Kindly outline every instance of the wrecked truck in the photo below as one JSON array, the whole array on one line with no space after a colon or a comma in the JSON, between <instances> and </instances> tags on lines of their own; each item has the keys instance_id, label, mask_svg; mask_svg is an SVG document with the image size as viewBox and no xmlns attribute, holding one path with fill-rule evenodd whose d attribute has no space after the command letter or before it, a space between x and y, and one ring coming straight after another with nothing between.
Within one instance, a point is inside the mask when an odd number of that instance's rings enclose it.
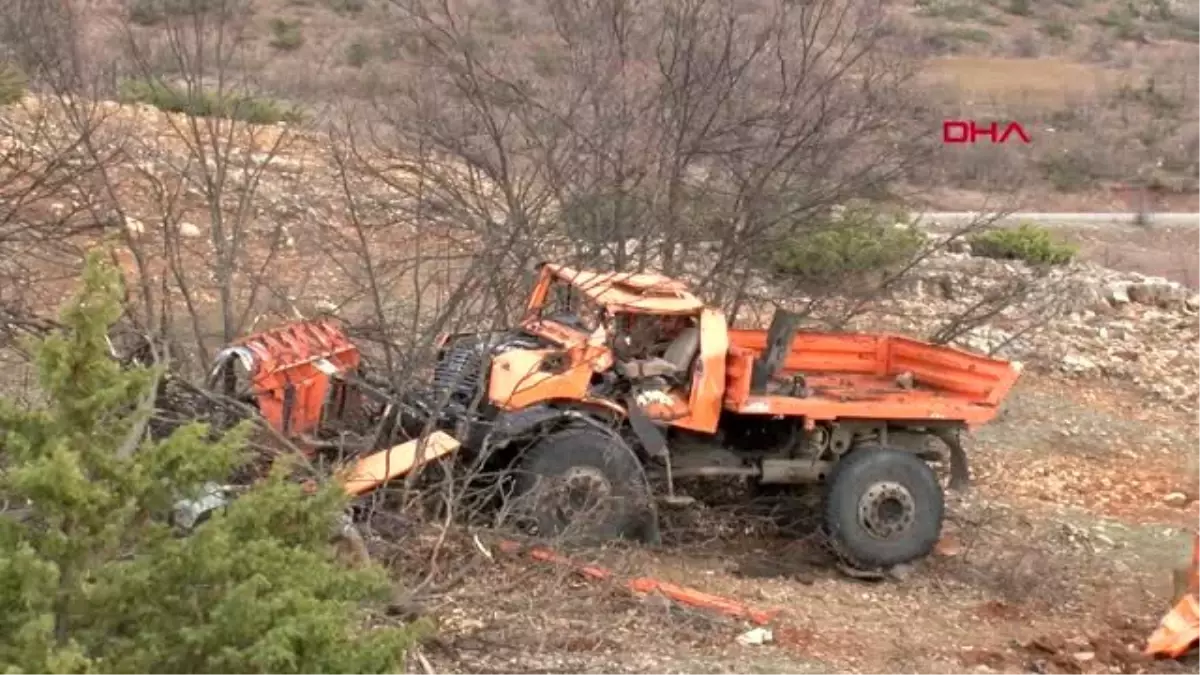
<instances>
[{"instance_id":1,"label":"wrecked truck","mask_svg":"<svg viewBox=\"0 0 1200 675\"><path fill-rule=\"evenodd\" d=\"M940 538L945 498L934 464L948 466L950 489L966 487L969 473L960 433L991 421L1021 373L1019 364L896 335L801 331L799 316L779 310L767 329L731 328L721 310L704 304L683 282L657 274L592 271L545 263L539 266L523 318L508 330L446 335L439 339L431 377L402 391L365 371L359 351L333 320L299 322L246 338L221 353L209 386L252 404L272 428L312 453L358 444L339 476L351 494L365 494L436 459L496 469L508 507L525 515L534 535L577 534L600 538L657 538L656 504L689 504L678 483L684 478L737 479L759 485L820 485L824 528L832 547L848 563L869 569L899 564L926 556Z\"/></svg>"}]
</instances>

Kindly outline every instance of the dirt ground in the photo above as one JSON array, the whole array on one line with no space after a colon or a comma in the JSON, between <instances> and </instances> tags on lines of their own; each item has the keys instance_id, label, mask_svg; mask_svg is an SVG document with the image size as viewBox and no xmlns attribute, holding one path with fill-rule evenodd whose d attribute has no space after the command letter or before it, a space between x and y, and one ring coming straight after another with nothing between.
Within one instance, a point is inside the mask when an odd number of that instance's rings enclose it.
<instances>
[{"instance_id":1,"label":"dirt ground","mask_svg":"<svg viewBox=\"0 0 1200 675\"><path fill-rule=\"evenodd\" d=\"M1109 229L1093 228L1056 228L1056 232L1065 239L1079 245L1082 258L1112 269L1160 276L1185 284L1194 289L1200 287L1200 265L1196 252L1199 233L1196 227L1169 227L1153 225L1145 228L1119 227Z\"/></svg>"},{"instance_id":2,"label":"dirt ground","mask_svg":"<svg viewBox=\"0 0 1200 675\"><path fill-rule=\"evenodd\" d=\"M1014 392L1000 419L979 431L969 444L975 482L968 494L951 496L944 539L937 555L881 582L847 578L823 560L805 538L767 531L748 520L723 516L719 504L668 515L666 542L658 549L641 548L576 551L576 560L601 562L623 576L653 576L780 612L772 624L773 642L745 647L735 639L751 625L686 610L657 597L634 598L615 584L580 580L549 565L493 553L492 563L471 543L443 556L459 571L441 593L426 594L421 605L439 624L438 637L422 648L421 657L436 672L1121 672L1195 672L1194 664L1144 661L1137 653L1169 603L1172 570L1190 554L1187 529L1197 523L1196 491L1197 431L1194 415L1145 407L1134 393L1101 382L1084 386L1029 374ZM1167 494L1183 491L1189 503L1180 507Z\"/></svg>"},{"instance_id":3,"label":"dirt ground","mask_svg":"<svg viewBox=\"0 0 1200 675\"><path fill-rule=\"evenodd\" d=\"M1099 225L1075 225L1055 224L1052 228L1054 237L1078 246L1078 259L1122 272L1134 272L1151 276L1158 276L1184 284L1193 289L1200 289L1200 255L1196 252L1200 240L1200 231L1195 224L1186 226L1151 224L1145 227L1121 224Z\"/></svg>"}]
</instances>

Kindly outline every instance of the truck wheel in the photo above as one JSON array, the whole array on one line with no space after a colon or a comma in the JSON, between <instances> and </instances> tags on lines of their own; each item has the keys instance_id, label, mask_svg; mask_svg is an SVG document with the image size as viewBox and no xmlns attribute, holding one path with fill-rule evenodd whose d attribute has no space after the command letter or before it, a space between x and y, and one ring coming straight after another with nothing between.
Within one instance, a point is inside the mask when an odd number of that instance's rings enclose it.
<instances>
[{"instance_id":1,"label":"truck wheel","mask_svg":"<svg viewBox=\"0 0 1200 675\"><path fill-rule=\"evenodd\" d=\"M517 466L515 511L531 520L540 537L593 541L623 538L634 539L654 537L647 532L652 503L642 467L633 451L620 440L597 429L574 427L552 432L527 449Z\"/></svg>"},{"instance_id":2,"label":"truck wheel","mask_svg":"<svg viewBox=\"0 0 1200 675\"><path fill-rule=\"evenodd\" d=\"M889 567L926 556L931 552L940 535L944 512L944 495L935 473L927 463L910 452L884 448L851 451L836 464L829 478L825 500L825 524L835 550L852 564L865 568Z\"/></svg>"}]
</instances>

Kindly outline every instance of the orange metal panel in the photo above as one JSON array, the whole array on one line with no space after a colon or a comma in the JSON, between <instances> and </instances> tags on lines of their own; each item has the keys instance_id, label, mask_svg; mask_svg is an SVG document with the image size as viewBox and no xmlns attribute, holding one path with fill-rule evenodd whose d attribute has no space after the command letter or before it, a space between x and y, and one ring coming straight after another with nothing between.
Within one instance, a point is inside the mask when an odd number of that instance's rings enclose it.
<instances>
[{"instance_id":1,"label":"orange metal panel","mask_svg":"<svg viewBox=\"0 0 1200 675\"><path fill-rule=\"evenodd\" d=\"M542 359L557 350L513 350L493 358L488 394L491 401L498 407L508 410L517 410L540 402L557 399L576 400L584 398L593 372L589 361L575 355L582 352L571 351L572 362L565 372L553 373L541 370Z\"/></svg>"},{"instance_id":2,"label":"orange metal panel","mask_svg":"<svg viewBox=\"0 0 1200 675\"><path fill-rule=\"evenodd\" d=\"M775 609L764 610L754 608L731 599L648 577L638 577L626 581L625 586L638 595L658 594L680 603L711 611L738 619L745 619L759 625L766 625L775 620L781 610ZM594 565L582 564L549 549L537 547L528 550L527 554L533 559L570 568L582 577L599 581L607 581L614 577L610 570ZM514 541L502 541L497 548L511 555L522 551L522 547Z\"/></svg>"},{"instance_id":3,"label":"orange metal panel","mask_svg":"<svg viewBox=\"0 0 1200 675\"><path fill-rule=\"evenodd\" d=\"M725 317L718 309L705 309L700 315L701 343L699 356L694 370L689 399L689 413L684 417L673 422L676 426L707 433L714 433L718 427L725 391L729 340Z\"/></svg>"},{"instance_id":4,"label":"orange metal panel","mask_svg":"<svg viewBox=\"0 0 1200 675\"><path fill-rule=\"evenodd\" d=\"M541 274L528 308L531 313L545 302L545 291L550 275L570 284L598 304L613 312L625 311L664 314L696 314L704 308L704 303L687 289L680 281L656 274L621 272L600 272L588 270L579 270L556 264L543 264Z\"/></svg>"},{"instance_id":5,"label":"orange metal panel","mask_svg":"<svg viewBox=\"0 0 1200 675\"><path fill-rule=\"evenodd\" d=\"M323 405L332 385L331 373L352 371L360 365L360 353L336 324L323 320L297 322L246 337L234 344L248 348L255 356L255 366L251 376L260 411L271 426L292 436L310 432L320 424ZM294 392L290 415L284 420L285 396L289 384Z\"/></svg>"},{"instance_id":6,"label":"orange metal panel","mask_svg":"<svg viewBox=\"0 0 1200 675\"><path fill-rule=\"evenodd\" d=\"M725 407L734 410L740 409L749 396L753 361L756 354L750 350L740 347L731 345L726 360L726 388L724 400Z\"/></svg>"},{"instance_id":7,"label":"orange metal panel","mask_svg":"<svg viewBox=\"0 0 1200 675\"><path fill-rule=\"evenodd\" d=\"M414 469L452 453L460 447L460 442L442 431L434 431L423 441L416 439L395 446L389 449L371 454L356 461L338 475L339 482L348 494L355 496L365 494L396 478L406 475Z\"/></svg>"},{"instance_id":8,"label":"orange metal panel","mask_svg":"<svg viewBox=\"0 0 1200 675\"><path fill-rule=\"evenodd\" d=\"M1193 534L1193 552L1185 592L1175 605L1160 621L1159 625L1149 638L1144 651L1147 655L1170 658L1179 658L1200 643L1200 538Z\"/></svg>"},{"instance_id":9,"label":"orange metal panel","mask_svg":"<svg viewBox=\"0 0 1200 675\"><path fill-rule=\"evenodd\" d=\"M688 402L683 392L677 390L665 393L662 399L656 399L639 402L639 406L649 419L667 422L678 425L689 416L689 407Z\"/></svg>"}]
</instances>

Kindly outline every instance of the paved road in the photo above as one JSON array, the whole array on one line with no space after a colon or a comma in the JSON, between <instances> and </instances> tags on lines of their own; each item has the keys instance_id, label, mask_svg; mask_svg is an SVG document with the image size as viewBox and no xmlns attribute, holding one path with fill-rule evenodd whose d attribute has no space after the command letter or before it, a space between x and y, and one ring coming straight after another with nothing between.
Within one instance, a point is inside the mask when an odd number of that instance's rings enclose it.
<instances>
[{"instance_id":1,"label":"paved road","mask_svg":"<svg viewBox=\"0 0 1200 675\"><path fill-rule=\"evenodd\" d=\"M1136 214L1119 212L1063 213L1018 212L1009 214L997 220L997 225L1013 225L1027 221L1050 227L1141 227L1136 222ZM980 212L927 212L922 214L922 220L927 223L951 226L960 226L968 224L981 217ZM1150 226L1179 227L1200 227L1200 213L1157 213L1150 216Z\"/></svg>"}]
</instances>

